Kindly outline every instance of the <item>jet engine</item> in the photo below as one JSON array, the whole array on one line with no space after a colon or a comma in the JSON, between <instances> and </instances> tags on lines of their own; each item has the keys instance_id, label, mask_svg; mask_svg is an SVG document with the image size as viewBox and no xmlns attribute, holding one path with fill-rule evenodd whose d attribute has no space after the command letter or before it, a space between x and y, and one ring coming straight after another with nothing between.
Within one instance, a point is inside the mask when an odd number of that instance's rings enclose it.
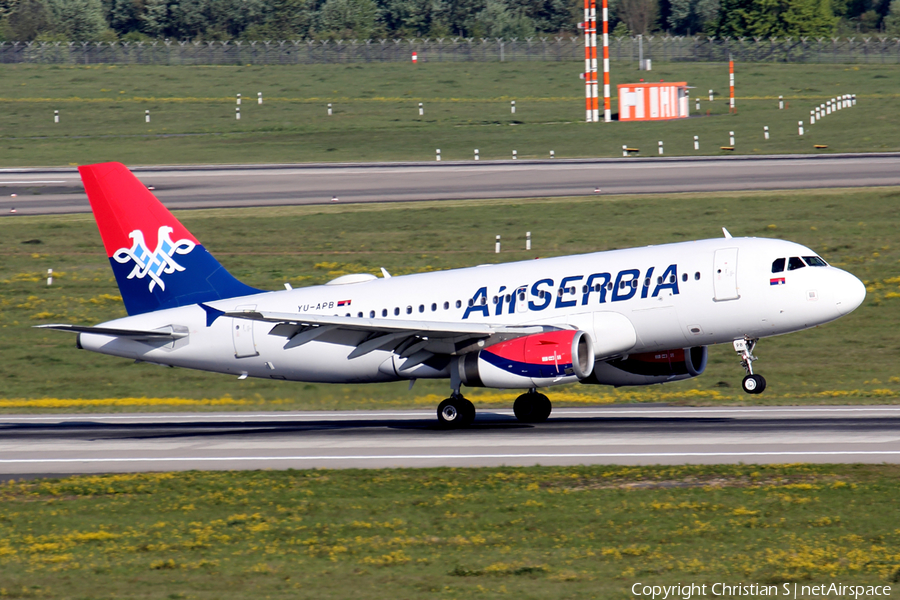
<instances>
[{"instance_id":1,"label":"jet engine","mask_svg":"<svg viewBox=\"0 0 900 600\"><path fill-rule=\"evenodd\" d=\"M516 388L545 387L550 385L576 382L590 376L595 360L592 340L586 332L579 330L558 330L529 335L498 343L476 352L472 352L460 357L457 364L461 381L469 387Z\"/></svg>"},{"instance_id":2,"label":"jet engine","mask_svg":"<svg viewBox=\"0 0 900 600\"><path fill-rule=\"evenodd\" d=\"M596 363L590 377L583 379L581 383L619 386L644 385L689 379L701 375L706 368L708 356L707 346L634 354L617 359Z\"/></svg>"}]
</instances>

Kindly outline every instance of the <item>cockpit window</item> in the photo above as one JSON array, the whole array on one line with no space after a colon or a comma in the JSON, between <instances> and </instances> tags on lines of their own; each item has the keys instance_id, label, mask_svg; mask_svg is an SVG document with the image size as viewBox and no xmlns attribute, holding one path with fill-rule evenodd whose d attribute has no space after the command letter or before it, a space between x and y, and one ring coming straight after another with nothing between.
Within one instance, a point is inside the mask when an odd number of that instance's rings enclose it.
<instances>
[{"instance_id":1,"label":"cockpit window","mask_svg":"<svg viewBox=\"0 0 900 600\"><path fill-rule=\"evenodd\" d=\"M788 260L788 270L790 271L800 269L806 266L804 262L802 261L800 257L790 257Z\"/></svg>"},{"instance_id":2,"label":"cockpit window","mask_svg":"<svg viewBox=\"0 0 900 600\"><path fill-rule=\"evenodd\" d=\"M806 264L812 267L824 267L828 266L824 260L817 256L810 256L806 257L802 257Z\"/></svg>"},{"instance_id":3,"label":"cockpit window","mask_svg":"<svg viewBox=\"0 0 900 600\"><path fill-rule=\"evenodd\" d=\"M779 273L784 271L785 267L786 259L784 258L780 258L775 260L772 264L772 273Z\"/></svg>"}]
</instances>

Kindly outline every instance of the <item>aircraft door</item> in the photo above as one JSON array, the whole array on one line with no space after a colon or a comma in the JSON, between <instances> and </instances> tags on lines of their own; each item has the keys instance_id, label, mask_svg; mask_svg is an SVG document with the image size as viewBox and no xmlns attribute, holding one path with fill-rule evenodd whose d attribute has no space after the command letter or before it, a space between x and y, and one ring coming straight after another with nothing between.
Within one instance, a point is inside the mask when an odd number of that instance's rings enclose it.
<instances>
[{"instance_id":1,"label":"aircraft door","mask_svg":"<svg viewBox=\"0 0 900 600\"><path fill-rule=\"evenodd\" d=\"M254 338L254 321L246 319L232 318L232 329L234 350L236 358L240 358L258 356ZM256 305L243 305L235 307L235 311L252 311L256 309Z\"/></svg>"},{"instance_id":2,"label":"aircraft door","mask_svg":"<svg viewBox=\"0 0 900 600\"><path fill-rule=\"evenodd\" d=\"M737 285L736 272L738 253L738 248L728 248L716 250L714 261L714 271L713 275L714 285L714 301L724 301L736 299L740 298Z\"/></svg>"}]
</instances>

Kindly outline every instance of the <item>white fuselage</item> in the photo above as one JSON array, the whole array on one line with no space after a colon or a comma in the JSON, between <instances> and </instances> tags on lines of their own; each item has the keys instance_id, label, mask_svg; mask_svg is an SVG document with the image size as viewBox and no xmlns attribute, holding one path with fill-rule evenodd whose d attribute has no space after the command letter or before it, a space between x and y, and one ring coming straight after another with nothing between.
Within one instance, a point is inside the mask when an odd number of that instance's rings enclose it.
<instances>
[{"instance_id":1,"label":"white fuselage","mask_svg":"<svg viewBox=\"0 0 900 600\"><path fill-rule=\"evenodd\" d=\"M435 272L380 279L356 278L361 281L258 294L208 303L219 310L350 316L377 322L381 319L515 325L542 325L578 328L590 333L598 360L635 353L727 343L744 338L760 338L801 330L834 320L856 308L865 296L865 288L855 276L831 266L811 266L773 274L772 262L779 258L816 256L811 250L793 242L751 238L722 238ZM195 304L123 318L102 325L106 327L147 330L172 327L189 334L173 342L143 342L92 333L81 333L79 343L84 349L156 363L238 375L313 382L360 383L447 375L426 366L398 375L393 350L377 350L352 359L348 356L367 334L338 329L301 344L273 332L273 324L221 316L207 327L207 312Z\"/></svg>"}]
</instances>

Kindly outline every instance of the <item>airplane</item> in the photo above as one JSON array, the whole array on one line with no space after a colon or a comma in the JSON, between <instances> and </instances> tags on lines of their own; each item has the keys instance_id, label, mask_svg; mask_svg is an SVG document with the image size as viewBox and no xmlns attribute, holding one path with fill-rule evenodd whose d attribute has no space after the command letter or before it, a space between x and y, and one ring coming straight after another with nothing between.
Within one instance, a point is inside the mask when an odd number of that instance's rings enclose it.
<instances>
[{"instance_id":1,"label":"airplane","mask_svg":"<svg viewBox=\"0 0 900 600\"><path fill-rule=\"evenodd\" d=\"M118 162L78 167L128 315L93 327L55 323L38 327L77 333L77 348L152 363L250 377L309 382L364 383L425 379L449 379L451 394L437 406L437 421L445 428L468 427L476 417L475 406L462 395L462 386L527 390L514 401L513 412L521 423L544 423L553 409L542 388L577 382L588 385L637 386L690 379L704 373L710 344L732 344L744 369L743 390L753 395L763 392L767 381L752 368L758 339L804 330L839 318L859 307L866 295L865 285L854 275L829 265L811 249L794 242L762 238L734 238L723 228L725 237L392 277L384 268L380 278L368 273L341 276L324 285L275 291L257 290L235 279L129 170Z\"/></svg>"}]
</instances>

